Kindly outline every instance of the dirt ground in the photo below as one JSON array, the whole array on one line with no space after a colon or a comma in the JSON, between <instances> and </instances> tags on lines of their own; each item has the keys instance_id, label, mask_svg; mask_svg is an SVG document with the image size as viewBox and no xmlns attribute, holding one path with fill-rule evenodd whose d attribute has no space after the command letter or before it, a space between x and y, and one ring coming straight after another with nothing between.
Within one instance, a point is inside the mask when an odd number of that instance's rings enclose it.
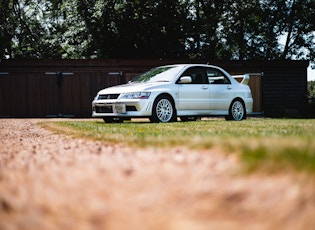
<instances>
[{"instance_id":1,"label":"dirt ground","mask_svg":"<svg viewBox=\"0 0 315 230\"><path fill-rule=\"evenodd\" d=\"M225 229L315 229L315 190L311 180L305 176L281 173L276 175L264 175L260 174L246 175L240 173L241 165L234 153L226 154L215 148L199 152L181 148L168 149L154 148L145 150L128 148L122 145L105 145L101 143L57 135L41 128L37 123L42 119L0 119L0 229L11 230L19 229L34 230L75 229L79 230L98 229L178 229L182 230Z\"/></svg>"}]
</instances>

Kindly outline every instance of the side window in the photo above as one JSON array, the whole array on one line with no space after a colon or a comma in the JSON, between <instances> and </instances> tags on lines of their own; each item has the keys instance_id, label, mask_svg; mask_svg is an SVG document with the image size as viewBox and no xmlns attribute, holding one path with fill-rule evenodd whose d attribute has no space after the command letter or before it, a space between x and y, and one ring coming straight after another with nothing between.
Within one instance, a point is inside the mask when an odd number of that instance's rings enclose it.
<instances>
[{"instance_id":1,"label":"side window","mask_svg":"<svg viewBox=\"0 0 315 230\"><path fill-rule=\"evenodd\" d=\"M181 75L181 77L186 76L190 76L192 79L192 83L189 84L209 84L207 76L204 68L198 67L192 67L188 69Z\"/></svg>"},{"instance_id":2,"label":"side window","mask_svg":"<svg viewBox=\"0 0 315 230\"><path fill-rule=\"evenodd\" d=\"M217 69L212 68L208 68L206 69L206 73L208 80L208 82L211 84L231 84L230 80L229 79L224 73Z\"/></svg>"}]
</instances>

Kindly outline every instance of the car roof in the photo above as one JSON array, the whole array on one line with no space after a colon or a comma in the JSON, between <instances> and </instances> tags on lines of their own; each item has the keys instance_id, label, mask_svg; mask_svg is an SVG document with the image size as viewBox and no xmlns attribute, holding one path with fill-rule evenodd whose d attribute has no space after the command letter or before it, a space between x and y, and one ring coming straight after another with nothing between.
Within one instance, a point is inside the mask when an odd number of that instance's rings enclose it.
<instances>
[{"instance_id":1,"label":"car roof","mask_svg":"<svg viewBox=\"0 0 315 230\"><path fill-rule=\"evenodd\" d=\"M161 67L170 67L174 66L175 68L175 66L190 67L208 67L221 68L219 67L214 65L204 64L192 63L188 63L186 64L175 64L160 66Z\"/></svg>"}]
</instances>

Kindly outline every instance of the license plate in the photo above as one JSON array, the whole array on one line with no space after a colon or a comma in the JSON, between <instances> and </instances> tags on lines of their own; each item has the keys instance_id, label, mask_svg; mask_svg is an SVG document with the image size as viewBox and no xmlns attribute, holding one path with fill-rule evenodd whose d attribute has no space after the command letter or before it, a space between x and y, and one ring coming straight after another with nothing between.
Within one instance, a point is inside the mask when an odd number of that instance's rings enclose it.
<instances>
[{"instance_id":1,"label":"license plate","mask_svg":"<svg viewBox=\"0 0 315 230\"><path fill-rule=\"evenodd\" d=\"M117 105L113 105L113 112L116 113L126 113L126 106L123 104L115 104Z\"/></svg>"}]
</instances>

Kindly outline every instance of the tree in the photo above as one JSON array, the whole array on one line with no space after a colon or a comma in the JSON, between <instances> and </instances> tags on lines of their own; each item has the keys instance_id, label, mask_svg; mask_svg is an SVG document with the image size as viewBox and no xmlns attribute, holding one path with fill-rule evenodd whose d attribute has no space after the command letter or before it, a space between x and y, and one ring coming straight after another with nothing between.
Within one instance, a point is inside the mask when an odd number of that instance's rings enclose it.
<instances>
[{"instance_id":1,"label":"tree","mask_svg":"<svg viewBox=\"0 0 315 230\"><path fill-rule=\"evenodd\" d=\"M13 7L14 5L12 0L9 1L5 0L0 0L0 7L1 11L0 16L0 36L1 40L0 45L0 60L4 58L9 55L10 52L11 54L11 45L15 32L15 20L14 15L10 12L13 12Z\"/></svg>"},{"instance_id":2,"label":"tree","mask_svg":"<svg viewBox=\"0 0 315 230\"><path fill-rule=\"evenodd\" d=\"M283 5L284 9L282 11L286 14L283 20L283 29L282 31L285 38L285 42L281 58L286 59L292 59L292 57L296 59L314 57L314 24L315 6L315 2L312 0L290 0L285 2ZM305 53L308 49L309 54Z\"/></svg>"},{"instance_id":3,"label":"tree","mask_svg":"<svg viewBox=\"0 0 315 230\"><path fill-rule=\"evenodd\" d=\"M237 1L229 0L132 0L0 0L0 39L0 58L92 58L175 58L182 57L212 59L236 59L240 60L255 59L315 59L314 29L315 15L315 0L241 0Z\"/></svg>"},{"instance_id":4,"label":"tree","mask_svg":"<svg viewBox=\"0 0 315 230\"><path fill-rule=\"evenodd\" d=\"M137 1L103 0L86 1L82 0L77 2L79 3L79 11L87 26L88 31L92 35L96 52L99 57L175 57L181 54L185 51L185 45L183 42L185 35L183 26L186 20L186 15L183 10L185 6L185 2L181 1L168 1L164 0L154 1L135 0Z\"/></svg>"},{"instance_id":5,"label":"tree","mask_svg":"<svg viewBox=\"0 0 315 230\"><path fill-rule=\"evenodd\" d=\"M41 57L44 53L48 51L43 44L43 37L46 33L43 22L41 17L44 13L41 8L44 3L39 0L27 1L25 0L23 1L10 0L5 3L3 2L0 4L7 4L2 8L1 6L2 11L8 11L4 14L7 19L1 23L1 28L7 32L1 35L1 38L5 41L8 46L2 48L1 53L2 58L5 56L13 58L20 57L28 57L37 58Z\"/></svg>"},{"instance_id":6,"label":"tree","mask_svg":"<svg viewBox=\"0 0 315 230\"><path fill-rule=\"evenodd\" d=\"M189 20L190 18L191 29L187 28L187 31L189 31L187 44L189 51L189 56L192 58L208 58L212 59L225 58L224 52L222 52L224 48L223 47L224 40L221 33L222 29L222 20L226 11L228 5L228 1L224 0L215 0L205 1L197 0L191 2Z\"/></svg>"}]
</instances>

